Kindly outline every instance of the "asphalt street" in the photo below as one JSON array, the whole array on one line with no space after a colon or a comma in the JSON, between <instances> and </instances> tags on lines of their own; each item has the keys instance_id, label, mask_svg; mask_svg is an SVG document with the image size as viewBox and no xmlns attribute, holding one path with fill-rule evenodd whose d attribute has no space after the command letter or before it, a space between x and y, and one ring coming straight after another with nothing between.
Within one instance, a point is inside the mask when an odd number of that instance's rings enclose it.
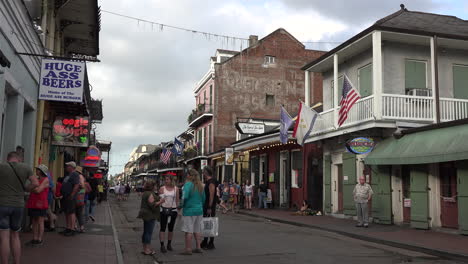
<instances>
[{"instance_id":1,"label":"asphalt street","mask_svg":"<svg viewBox=\"0 0 468 264\"><path fill-rule=\"evenodd\" d=\"M303 263L373 263L458 263L417 252L409 251L354 239L328 232L283 224L236 214L219 215L220 219L220 236L215 240L216 250L206 251L202 254L195 254L191 256L178 255L183 251L183 234L180 230L180 222L178 218L173 243L174 251L164 254L159 253L159 243L158 232L154 232L152 244L158 253L153 257L141 255L141 245L142 221L136 218L140 202L138 195L132 194L129 200L119 202L111 195L110 200L113 216L125 263L221 263L225 264L234 263L266 263L270 264Z\"/></svg>"}]
</instances>

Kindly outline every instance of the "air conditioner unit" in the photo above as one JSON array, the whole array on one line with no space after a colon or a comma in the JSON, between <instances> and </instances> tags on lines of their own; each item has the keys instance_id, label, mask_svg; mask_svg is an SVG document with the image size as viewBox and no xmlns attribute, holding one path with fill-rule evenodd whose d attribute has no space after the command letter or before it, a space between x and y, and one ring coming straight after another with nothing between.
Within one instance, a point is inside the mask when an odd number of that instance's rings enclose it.
<instances>
[{"instance_id":1,"label":"air conditioner unit","mask_svg":"<svg viewBox=\"0 0 468 264\"><path fill-rule=\"evenodd\" d=\"M409 88L411 89L406 89L406 95L413 96L423 96L428 97L432 96L432 91L431 89L417 88Z\"/></svg>"}]
</instances>

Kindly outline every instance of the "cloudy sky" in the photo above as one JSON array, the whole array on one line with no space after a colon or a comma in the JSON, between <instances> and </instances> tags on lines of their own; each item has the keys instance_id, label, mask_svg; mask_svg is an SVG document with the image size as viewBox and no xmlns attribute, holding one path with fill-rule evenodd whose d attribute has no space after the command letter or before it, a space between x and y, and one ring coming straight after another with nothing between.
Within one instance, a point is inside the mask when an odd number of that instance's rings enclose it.
<instances>
[{"instance_id":1,"label":"cloudy sky","mask_svg":"<svg viewBox=\"0 0 468 264\"><path fill-rule=\"evenodd\" d=\"M100 39L100 62L89 65L90 80L93 86L92 94L94 98L103 99L104 117L103 124L98 126L98 135L100 139L112 141L111 164L111 174L121 172L133 148L141 144L155 144L173 139L187 128L187 116L195 105L193 89L198 80L206 73L209 67L209 58L214 55L217 48L238 50L246 45L239 41L211 38L205 35L171 29L102 12ZM199 0L100 0L101 9L147 20L202 31L244 38L250 35L257 35L261 38L278 28L283 27L301 41L308 42L306 46L311 49L329 50L338 42L343 42L378 19L398 10L402 1L408 9L454 15L468 20L468 4L461 0L387 0L383 1L367 0L346 1L342 0Z\"/></svg>"}]
</instances>

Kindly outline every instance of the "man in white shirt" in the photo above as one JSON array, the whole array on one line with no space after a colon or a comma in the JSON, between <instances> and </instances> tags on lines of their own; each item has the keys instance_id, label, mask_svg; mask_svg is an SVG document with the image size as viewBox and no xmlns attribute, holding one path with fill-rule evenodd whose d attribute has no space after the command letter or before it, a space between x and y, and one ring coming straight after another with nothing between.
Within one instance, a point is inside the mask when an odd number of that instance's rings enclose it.
<instances>
[{"instance_id":1,"label":"man in white shirt","mask_svg":"<svg viewBox=\"0 0 468 264\"><path fill-rule=\"evenodd\" d=\"M358 219L357 227L363 227L367 228L369 224L368 209L368 203L371 198L373 194L373 191L370 185L366 181L364 176L359 176L359 183L355 187L353 191L354 201L355 201Z\"/></svg>"}]
</instances>

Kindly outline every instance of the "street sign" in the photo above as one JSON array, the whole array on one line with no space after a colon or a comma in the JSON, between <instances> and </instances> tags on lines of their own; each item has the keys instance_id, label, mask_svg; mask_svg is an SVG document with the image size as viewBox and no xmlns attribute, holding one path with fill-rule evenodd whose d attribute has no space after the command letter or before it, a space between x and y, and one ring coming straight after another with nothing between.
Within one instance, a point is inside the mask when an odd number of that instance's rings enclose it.
<instances>
[{"instance_id":1,"label":"street sign","mask_svg":"<svg viewBox=\"0 0 468 264\"><path fill-rule=\"evenodd\" d=\"M346 144L346 149L350 152L354 154L364 154L368 153L372 151L375 145L374 139L370 138L360 137L349 141Z\"/></svg>"},{"instance_id":2,"label":"street sign","mask_svg":"<svg viewBox=\"0 0 468 264\"><path fill-rule=\"evenodd\" d=\"M236 126L241 134L261 134L265 133L265 125L260 123L242 123L240 122L236 124Z\"/></svg>"}]
</instances>

